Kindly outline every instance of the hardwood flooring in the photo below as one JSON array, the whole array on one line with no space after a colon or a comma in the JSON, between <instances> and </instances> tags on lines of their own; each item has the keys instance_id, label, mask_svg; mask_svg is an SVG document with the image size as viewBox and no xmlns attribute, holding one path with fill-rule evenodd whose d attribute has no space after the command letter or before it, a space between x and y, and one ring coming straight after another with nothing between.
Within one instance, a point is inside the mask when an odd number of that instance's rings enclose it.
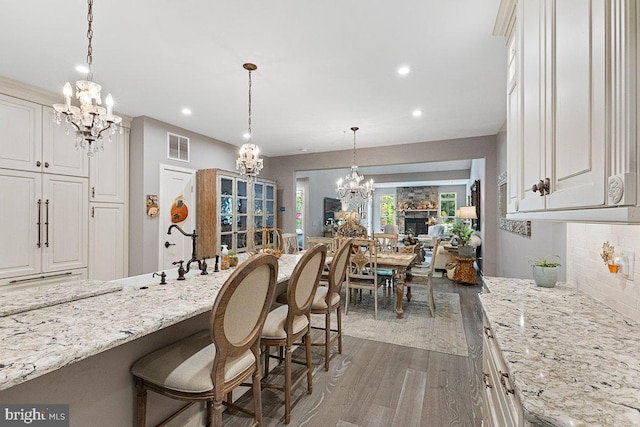
<instances>
[{"instance_id":1,"label":"hardwood flooring","mask_svg":"<svg viewBox=\"0 0 640 427\"><path fill-rule=\"evenodd\" d=\"M322 347L314 347L313 394L307 395L304 380L294 391L292 415L290 426L347 427L391 426L404 427L436 427L481 426L482 324L481 308L477 296L482 286L463 285L442 279L435 282L434 291L459 293L469 356L464 357L344 336L344 350L342 355L337 354L332 358L329 372L324 372ZM264 422L266 426L284 426L284 402L282 392L264 389L262 395ZM227 411L224 416L224 426L249 426L253 419L236 411ZM239 399L239 405L251 407L252 403L249 393ZM279 367L271 372L276 376Z\"/></svg>"}]
</instances>

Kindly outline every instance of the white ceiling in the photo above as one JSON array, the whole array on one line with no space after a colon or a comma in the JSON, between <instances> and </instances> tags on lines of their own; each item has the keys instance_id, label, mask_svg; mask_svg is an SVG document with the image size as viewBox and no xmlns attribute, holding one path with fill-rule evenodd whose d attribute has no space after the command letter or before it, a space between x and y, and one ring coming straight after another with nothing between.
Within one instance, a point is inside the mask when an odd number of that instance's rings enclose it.
<instances>
[{"instance_id":1,"label":"white ceiling","mask_svg":"<svg viewBox=\"0 0 640 427\"><path fill-rule=\"evenodd\" d=\"M500 0L339 0L321 1L299 0L198 0L96 0L94 5L93 78L115 97L117 111L132 117L146 115L239 146L247 126L247 73L241 66L247 61L259 65L253 76L253 140L267 156L298 154L302 148L312 152L351 149L352 141L351 126L358 126L357 147L369 147L496 134L505 120L505 41L491 35ZM87 0L0 0L0 74L61 94L63 83L86 78L73 68L86 61ZM410 65L412 73L401 77L395 72L400 65ZM188 118L180 113L185 106L194 112ZM414 119L411 112L421 108L424 116Z\"/></svg>"}]
</instances>

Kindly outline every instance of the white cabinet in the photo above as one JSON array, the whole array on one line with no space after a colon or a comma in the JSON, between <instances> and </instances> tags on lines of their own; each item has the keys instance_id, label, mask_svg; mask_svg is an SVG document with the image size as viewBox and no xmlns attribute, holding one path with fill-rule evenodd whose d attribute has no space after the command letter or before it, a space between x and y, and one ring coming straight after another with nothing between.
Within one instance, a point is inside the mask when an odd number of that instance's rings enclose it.
<instances>
[{"instance_id":1,"label":"white cabinet","mask_svg":"<svg viewBox=\"0 0 640 427\"><path fill-rule=\"evenodd\" d=\"M123 129L123 134L117 133L112 136L111 142L105 141L103 145L104 150L96 153L90 160L90 169L91 173L90 184L90 197L92 202L124 203L126 196L126 188L128 181L128 155L129 133L129 129Z\"/></svg>"},{"instance_id":2,"label":"white cabinet","mask_svg":"<svg viewBox=\"0 0 640 427\"><path fill-rule=\"evenodd\" d=\"M19 170L88 177L88 160L84 151L75 149L75 135L66 133L65 125L58 125L55 121L52 108L0 94L0 168L6 168Z\"/></svg>"},{"instance_id":3,"label":"white cabinet","mask_svg":"<svg viewBox=\"0 0 640 427\"><path fill-rule=\"evenodd\" d=\"M523 409L515 393L512 379L506 368L499 349L496 343L486 316L484 316L483 339L483 404L482 409L483 427L502 427L506 426L517 427L532 427L531 423L524 419Z\"/></svg>"},{"instance_id":4,"label":"white cabinet","mask_svg":"<svg viewBox=\"0 0 640 427\"><path fill-rule=\"evenodd\" d=\"M532 219L637 221L640 211L637 207L637 126L636 101L638 97L638 47L636 43L639 16L634 0L608 2L604 0L503 0L498 20L509 47L509 75L516 75L507 85L508 203L509 217L516 219ZM515 49L512 62L512 43Z\"/></svg>"},{"instance_id":5,"label":"white cabinet","mask_svg":"<svg viewBox=\"0 0 640 427\"><path fill-rule=\"evenodd\" d=\"M123 204L111 203L92 203L90 208L89 229L89 278L100 280L113 280L125 277L126 271L127 253L125 245L125 210Z\"/></svg>"},{"instance_id":6,"label":"white cabinet","mask_svg":"<svg viewBox=\"0 0 640 427\"><path fill-rule=\"evenodd\" d=\"M9 291L33 287L74 281L88 278L87 268L80 269L62 272L41 274L26 276L15 278L0 279L0 292Z\"/></svg>"},{"instance_id":7,"label":"white cabinet","mask_svg":"<svg viewBox=\"0 0 640 427\"><path fill-rule=\"evenodd\" d=\"M3 203L0 213L0 219L5 226L6 244L0 245L0 278L46 273L70 269L85 268L87 264L88 183L86 178L62 176L0 169L0 199Z\"/></svg>"}]
</instances>

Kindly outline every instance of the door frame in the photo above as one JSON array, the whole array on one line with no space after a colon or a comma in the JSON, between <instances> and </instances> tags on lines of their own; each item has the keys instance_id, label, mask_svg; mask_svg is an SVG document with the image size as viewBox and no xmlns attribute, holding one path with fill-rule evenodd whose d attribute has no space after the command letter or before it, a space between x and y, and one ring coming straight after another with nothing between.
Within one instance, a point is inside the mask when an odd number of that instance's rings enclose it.
<instances>
[{"instance_id":1,"label":"door frame","mask_svg":"<svg viewBox=\"0 0 640 427\"><path fill-rule=\"evenodd\" d=\"M189 207L189 215L193 215L194 230L197 226L197 202L196 173L198 170L160 163L159 168L158 197L161 202L164 198L169 196L165 194L161 184L163 181L163 174L167 171L173 171L192 175L193 185L194 203L192 207ZM158 219L158 225L157 246L158 250L157 265L158 271L162 271L163 249L164 251L163 241L163 237L165 233L162 220ZM184 230L187 232L190 230Z\"/></svg>"}]
</instances>

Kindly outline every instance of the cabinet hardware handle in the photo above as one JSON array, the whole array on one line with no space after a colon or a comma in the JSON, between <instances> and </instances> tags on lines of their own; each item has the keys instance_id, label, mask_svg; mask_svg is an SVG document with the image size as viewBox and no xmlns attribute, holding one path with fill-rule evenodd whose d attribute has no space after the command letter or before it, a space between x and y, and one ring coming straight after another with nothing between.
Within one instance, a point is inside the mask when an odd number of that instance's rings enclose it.
<instances>
[{"instance_id":1,"label":"cabinet hardware handle","mask_svg":"<svg viewBox=\"0 0 640 427\"><path fill-rule=\"evenodd\" d=\"M491 329L489 327L485 327L484 330L486 336L490 339L494 338L494 337L491 332Z\"/></svg>"},{"instance_id":2,"label":"cabinet hardware handle","mask_svg":"<svg viewBox=\"0 0 640 427\"><path fill-rule=\"evenodd\" d=\"M549 187L550 189L550 179L545 177L545 181L541 180L536 184L535 183L532 187L532 191L535 192L540 192L539 196L544 196L546 194L550 194Z\"/></svg>"},{"instance_id":3,"label":"cabinet hardware handle","mask_svg":"<svg viewBox=\"0 0 640 427\"><path fill-rule=\"evenodd\" d=\"M48 198L45 202L45 247L49 247L49 201Z\"/></svg>"},{"instance_id":4,"label":"cabinet hardware handle","mask_svg":"<svg viewBox=\"0 0 640 427\"><path fill-rule=\"evenodd\" d=\"M164 245L165 247L166 248L170 248L168 247L173 246L176 245L169 242L170 241L165 241Z\"/></svg>"},{"instance_id":5,"label":"cabinet hardware handle","mask_svg":"<svg viewBox=\"0 0 640 427\"><path fill-rule=\"evenodd\" d=\"M37 224L38 236L37 247L39 248L42 246L41 241L41 210L42 200L38 199L37 203L38 207L38 219Z\"/></svg>"},{"instance_id":6,"label":"cabinet hardware handle","mask_svg":"<svg viewBox=\"0 0 640 427\"><path fill-rule=\"evenodd\" d=\"M47 276L43 275L35 277L23 279L19 279L13 280L9 282L10 284L29 281L45 279L49 278L65 276L70 275L73 273L71 272L65 272L67 273L62 273L50 275Z\"/></svg>"},{"instance_id":7,"label":"cabinet hardware handle","mask_svg":"<svg viewBox=\"0 0 640 427\"><path fill-rule=\"evenodd\" d=\"M490 374L486 373L483 372L483 381L485 388L493 388L493 386L489 383L488 379L489 381Z\"/></svg>"},{"instance_id":8,"label":"cabinet hardware handle","mask_svg":"<svg viewBox=\"0 0 640 427\"><path fill-rule=\"evenodd\" d=\"M37 161L36 164L37 167L41 167L42 163L41 165L41 161Z\"/></svg>"},{"instance_id":9,"label":"cabinet hardware handle","mask_svg":"<svg viewBox=\"0 0 640 427\"><path fill-rule=\"evenodd\" d=\"M513 388L509 388L507 384L506 383L506 379L510 378L508 373L503 373L503 372L499 370L500 377L500 381L504 389L506 394L515 394L515 392Z\"/></svg>"},{"instance_id":10,"label":"cabinet hardware handle","mask_svg":"<svg viewBox=\"0 0 640 427\"><path fill-rule=\"evenodd\" d=\"M44 164L46 169L47 168L49 167L49 162L45 162Z\"/></svg>"},{"instance_id":11,"label":"cabinet hardware handle","mask_svg":"<svg viewBox=\"0 0 640 427\"><path fill-rule=\"evenodd\" d=\"M92 207L91 216L93 219L95 216L95 207Z\"/></svg>"},{"instance_id":12,"label":"cabinet hardware handle","mask_svg":"<svg viewBox=\"0 0 640 427\"><path fill-rule=\"evenodd\" d=\"M91 191L91 197L94 198L95 198L95 187L92 186Z\"/></svg>"}]
</instances>

